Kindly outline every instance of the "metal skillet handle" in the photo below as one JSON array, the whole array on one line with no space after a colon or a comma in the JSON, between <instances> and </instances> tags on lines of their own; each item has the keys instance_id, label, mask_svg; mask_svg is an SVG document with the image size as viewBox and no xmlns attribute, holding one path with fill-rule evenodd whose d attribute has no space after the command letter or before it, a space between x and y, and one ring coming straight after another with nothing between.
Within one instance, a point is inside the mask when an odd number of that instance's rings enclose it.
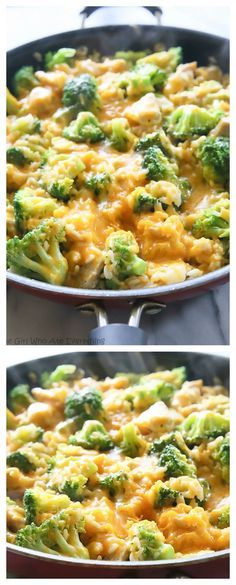
<instances>
[{"instance_id":1,"label":"metal skillet handle","mask_svg":"<svg viewBox=\"0 0 236 585\"><path fill-rule=\"evenodd\" d=\"M82 19L81 28L85 28L85 23L88 17L96 11L100 10L102 8L110 8L107 6L100 6L98 7L94 6L90 7L86 5L80 13L82 15ZM153 15L156 17L157 23L159 26L161 23L161 17L163 13L162 9L158 6L144 6L146 7L141 7L148 11ZM112 8L112 6L109 7Z\"/></svg>"},{"instance_id":2,"label":"metal skillet handle","mask_svg":"<svg viewBox=\"0 0 236 585\"><path fill-rule=\"evenodd\" d=\"M150 314L155 314L160 312L166 306L156 302L151 302L137 301L133 303L128 324L114 323L109 324L106 310L102 302L96 301L84 305L80 305L78 309L84 312L94 312L97 318L98 326L90 331L89 344L94 345L147 345L147 339L145 333L139 326L143 310Z\"/></svg>"}]
</instances>

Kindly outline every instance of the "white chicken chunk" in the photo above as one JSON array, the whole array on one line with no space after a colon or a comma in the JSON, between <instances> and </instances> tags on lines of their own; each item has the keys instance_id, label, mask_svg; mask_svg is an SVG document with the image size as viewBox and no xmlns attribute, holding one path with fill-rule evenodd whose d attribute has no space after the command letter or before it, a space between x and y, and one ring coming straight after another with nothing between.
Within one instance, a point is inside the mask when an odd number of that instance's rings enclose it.
<instances>
[{"instance_id":1,"label":"white chicken chunk","mask_svg":"<svg viewBox=\"0 0 236 585\"><path fill-rule=\"evenodd\" d=\"M85 288L92 288L90 289L96 288L100 274L101 274L104 264L104 257L102 252L98 249L94 250L94 257L90 259L87 263L80 267L80 269L76 279L76 283L78 287Z\"/></svg>"},{"instance_id":2,"label":"white chicken chunk","mask_svg":"<svg viewBox=\"0 0 236 585\"><path fill-rule=\"evenodd\" d=\"M147 94L130 106L127 106L124 111L124 116L132 123L136 123L144 125L154 124L156 125L160 125L162 118L161 114L160 107L158 100L153 93L147 93Z\"/></svg>"},{"instance_id":3,"label":"white chicken chunk","mask_svg":"<svg viewBox=\"0 0 236 585\"><path fill-rule=\"evenodd\" d=\"M188 381L183 384L182 389L176 392L173 398L172 405L176 408L188 406L196 403L200 400L201 396L201 392L203 385L202 380L193 380L195 381L188 382Z\"/></svg>"},{"instance_id":4,"label":"white chicken chunk","mask_svg":"<svg viewBox=\"0 0 236 585\"><path fill-rule=\"evenodd\" d=\"M146 433L150 431L157 432L170 431L183 420L183 417L173 409L167 407L165 403L161 401L158 401L144 411L136 418L135 422L139 428L141 432Z\"/></svg>"},{"instance_id":5,"label":"white chicken chunk","mask_svg":"<svg viewBox=\"0 0 236 585\"><path fill-rule=\"evenodd\" d=\"M56 411L51 404L49 404L42 402L36 402L29 405L27 412L27 421L34 424L46 429L52 428L52 426L56 424L60 419L60 415L59 411Z\"/></svg>"},{"instance_id":6,"label":"white chicken chunk","mask_svg":"<svg viewBox=\"0 0 236 585\"><path fill-rule=\"evenodd\" d=\"M43 86L49 86L53 87L58 88L61 90L63 89L66 82L68 78L68 76L64 71L60 70L56 70L54 71L47 72L43 71L36 71L35 75L39 81Z\"/></svg>"},{"instance_id":7,"label":"white chicken chunk","mask_svg":"<svg viewBox=\"0 0 236 585\"><path fill-rule=\"evenodd\" d=\"M193 86L194 79L196 72L197 66L197 62L193 62L181 64L177 67L176 72L170 75L165 86L164 93L168 98L170 94L175 94L181 91L188 89Z\"/></svg>"},{"instance_id":8,"label":"white chicken chunk","mask_svg":"<svg viewBox=\"0 0 236 585\"><path fill-rule=\"evenodd\" d=\"M37 116L50 116L55 110L58 104L53 93L52 88L48 87L36 87L32 89L29 95L28 101L29 109L30 113Z\"/></svg>"}]
</instances>

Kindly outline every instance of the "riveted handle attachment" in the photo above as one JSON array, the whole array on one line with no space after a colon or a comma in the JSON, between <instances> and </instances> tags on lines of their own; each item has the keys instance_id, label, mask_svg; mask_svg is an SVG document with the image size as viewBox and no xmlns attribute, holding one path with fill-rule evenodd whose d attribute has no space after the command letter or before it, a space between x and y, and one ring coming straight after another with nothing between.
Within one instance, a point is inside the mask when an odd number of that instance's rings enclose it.
<instances>
[{"instance_id":1,"label":"riveted handle attachment","mask_svg":"<svg viewBox=\"0 0 236 585\"><path fill-rule=\"evenodd\" d=\"M116 323L109 323L107 313L104 305L101 301L97 301L78 306L78 309L83 312L92 312L96 315L98 326L91 330L89 337L89 344L94 345L143 345L147 344L147 340L146 335L139 325L143 311L152 314L158 313L166 306L156 302L148 302L141 300L139 300L132 303L132 306L128 324Z\"/></svg>"}]
</instances>

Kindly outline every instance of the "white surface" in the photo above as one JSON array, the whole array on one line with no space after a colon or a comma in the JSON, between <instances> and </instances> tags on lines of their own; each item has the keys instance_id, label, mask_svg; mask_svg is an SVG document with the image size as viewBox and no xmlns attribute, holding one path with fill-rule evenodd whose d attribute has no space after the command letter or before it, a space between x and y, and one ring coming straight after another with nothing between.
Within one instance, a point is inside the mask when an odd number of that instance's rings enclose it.
<instances>
[{"instance_id":1,"label":"white surface","mask_svg":"<svg viewBox=\"0 0 236 585\"><path fill-rule=\"evenodd\" d=\"M12 347L10 352L7 353L6 360L6 367L9 367L18 363L24 362L27 359L27 361L44 357L61 354L61 353L73 351L73 348L67 348L55 346L49 348L40 346L40 348L33 346L27 348L27 358L25 354L25 348L17 346L19 347ZM203 348L200 346L195 346L193 350L194 352L209 353L213 355L218 355L222 356L229 357L229 348L224 347L210 348ZM181 352L185 351L188 352L189 348L181 347ZM170 351L176 351L176 347L174 346L170 348ZM146 348L141 348L140 351L144 352ZM96 347L96 353L100 349ZM160 353L161 350L158 348L157 352ZM135 352L140 350L135 348ZM84 350L79 349L79 353ZM147 347L146 351L150 351ZM85 351L88 351L87 347ZM164 348L163 351L167 351Z\"/></svg>"},{"instance_id":2,"label":"white surface","mask_svg":"<svg viewBox=\"0 0 236 585\"><path fill-rule=\"evenodd\" d=\"M7 46L9 49L32 40L68 30L75 30L80 28L81 22L80 10L79 5L74 7L68 6L66 8L49 6L45 8L41 6L34 6L8 7L7 12ZM229 36L229 10L227 6L216 7L208 6L164 6L163 11L162 24L200 30L227 37ZM90 16L85 26L99 26L105 24L131 24L155 24L155 17L140 7L106 7ZM19 26L19 23L25 23L25 26Z\"/></svg>"}]
</instances>

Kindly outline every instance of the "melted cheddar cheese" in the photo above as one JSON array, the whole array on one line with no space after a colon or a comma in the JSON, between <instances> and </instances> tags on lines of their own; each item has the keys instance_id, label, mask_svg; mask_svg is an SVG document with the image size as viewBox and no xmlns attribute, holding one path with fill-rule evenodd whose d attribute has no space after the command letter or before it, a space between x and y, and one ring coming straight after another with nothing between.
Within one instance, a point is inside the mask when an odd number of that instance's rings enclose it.
<instances>
[{"instance_id":1,"label":"melted cheddar cheese","mask_svg":"<svg viewBox=\"0 0 236 585\"><path fill-rule=\"evenodd\" d=\"M16 235L21 237L40 223L36 213L29 214L23 233L16 221L15 192L28 187L35 197L51 197L45 181L45 160L49 153L66 157L60 176L71 177L70 156L83 163L83 170L75 180L68 201L55 200L56 204L50 215L61 221L65 229L65 238L61 245L61 251L68 264L61 283L70 287L89 288L103 288L107 286L106 273L104 266L107 240L110 234L120 230L132 233L136 241L140 256L146 263L144 273L131 275L121 278L116 288L152 287L177 283L216 270L227 263L223 241L216 236L196 238L190 229L201 211L228 197L223 185L207 182L204 178L201 166L195 155L199 138L180 142L168 138L171 150L171 156L176 162L179 176L189 180L189 196L175 205L173 191L177 187L170 181L154 181L150 182L143 164L143 153L136 150L138 139L164 129L167 117L179 106L189 104L206 108L219 107L226 118L229 111L227 87L228 79L217 66L199 67L196 62L178 65L175 71L168 71L164 86L155 91L137 90L125 92L120 79L132 70L131 64L123 58L105 58L98 62L90 58L79 59L77 55L70 64L63 63L55 65L51 71L36 70L35 75L37 86L19 97L20 114L8 116L7 132L8 148L31 148L34 153L32 161L20 166L11 162L7 164L8 198L7 223L9 239ZM63 90L67 82L87 73L96 80L100 106L95 113L106 138L96 143L76 142L63 136L65 122L56 115L62 106ZM132 196L137 188L145 188L167 203L154 211L135 212L132 203ZM109 126L116 117L129 127L133 139L125 152L119 152L112 144L109 138ZM28 114L35 116L40 120L40 133L20 135L15 128L17 119ZM96 173L109 173L110 181L106 193L96 196L87 185L87 178ZM9 261L10 270L37 278L37 274L29 274ZM224 127L218 126L211 133L224 133ZM165 58L162 64L165 71Z\"/></svg>"}]
</instances>

